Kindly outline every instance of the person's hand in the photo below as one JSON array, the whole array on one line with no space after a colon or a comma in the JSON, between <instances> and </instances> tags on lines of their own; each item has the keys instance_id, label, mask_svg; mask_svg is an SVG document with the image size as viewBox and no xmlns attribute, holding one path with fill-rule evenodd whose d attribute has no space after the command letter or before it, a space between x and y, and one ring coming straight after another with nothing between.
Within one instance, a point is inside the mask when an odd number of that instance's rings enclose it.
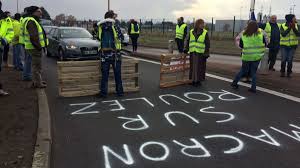
<instances>
[{"instance_id":1,"label":"person's hand","mask_svg":"<svg viewBox=\"0 0 300 168\"><path fill-rule=\"evenodd\" d=\"M295 22L291 23L291 28L294 29L296 28L296 24L294 23Z\"/></svg>"},{"instance_id":2,"label":"person's hand","mask_svg":"<svg viewBox=\"0 0 300 168\"><path fill-rule=\"evenodd\" d=\"M188 50L186 49L184 49L184 54L188 54Z\"/></svg>"},{"instance_id":3,"label":"person's hand","mask_svg":"<svg viewBox=\"0 0 300 168\"><path fill-rule=\"evenodd\" d=\"M1 38L1 43L4 47L5 46L7 45L7 40L5 38Z\"/></svg>"}]
</instances>

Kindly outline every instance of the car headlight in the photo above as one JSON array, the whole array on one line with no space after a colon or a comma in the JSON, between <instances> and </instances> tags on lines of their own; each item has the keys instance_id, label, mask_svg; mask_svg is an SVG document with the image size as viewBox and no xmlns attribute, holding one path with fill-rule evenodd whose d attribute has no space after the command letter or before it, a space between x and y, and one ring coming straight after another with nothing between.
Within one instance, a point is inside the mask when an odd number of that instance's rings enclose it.
<instances>
[{"instance_id":1,"label":"car headlight","mask_svg":"<svg viewBox=\"0 0 300 168\"><path fill-rule=\"evenodd\" d=\"M67 45L66 48L69 49L77 49L78 47L74 45Z\"/></svg>"}]
</instances>

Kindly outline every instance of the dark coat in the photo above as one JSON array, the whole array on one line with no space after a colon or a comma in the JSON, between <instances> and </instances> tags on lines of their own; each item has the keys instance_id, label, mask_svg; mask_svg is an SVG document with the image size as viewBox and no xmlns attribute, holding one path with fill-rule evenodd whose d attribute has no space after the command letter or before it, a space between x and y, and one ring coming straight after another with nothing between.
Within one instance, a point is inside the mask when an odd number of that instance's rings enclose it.
<instances>
[{"instance_id":1,"label":"dark coat","mask_svg":"<svg viewBox=\"0 0 300 168\"><path fill-rule=\"evenodd\" d=\"M279 49L280 47L280 27L278 27L277 23L270 23L271 27L271 37L269 37L270 39L270 43L268 44L268 48L273 49ZM266 26L266 24L261 24L259 27L264 30L265 30Z\"/></svg>"}]
</instances>

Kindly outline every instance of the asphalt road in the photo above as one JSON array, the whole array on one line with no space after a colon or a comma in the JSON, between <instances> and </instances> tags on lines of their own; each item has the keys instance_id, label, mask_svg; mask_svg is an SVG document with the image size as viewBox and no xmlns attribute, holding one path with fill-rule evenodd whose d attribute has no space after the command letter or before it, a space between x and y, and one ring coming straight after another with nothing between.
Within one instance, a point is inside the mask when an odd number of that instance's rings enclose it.
<instances>
[{"instance_id":1,"label":"asphalt road","mask_svg":"<svg viewBox=\"0 0 300 168\"><path fill-rule=\"evenodd\" d=\"M159 89L159 65L141 61L139 66L141 75L140 80L141 92L128 94L124 97L118 98L112 95L104 100L95 97L65 98L58 97L56 61L51 58L44 58L45 75L48 83L47 93L52 119L52 131L53 141L51 167L56 168L185 168L197 168L201 167L212 168L300 168L300 161L299 157L300 149L300 104L294 101L261 92L254 94L248 92L247 88L241 87L239 91L232 90L227 82L212 78L207 78L202 87L196 88L189 85L165 89Z\"/></svg>"}]
</instances>

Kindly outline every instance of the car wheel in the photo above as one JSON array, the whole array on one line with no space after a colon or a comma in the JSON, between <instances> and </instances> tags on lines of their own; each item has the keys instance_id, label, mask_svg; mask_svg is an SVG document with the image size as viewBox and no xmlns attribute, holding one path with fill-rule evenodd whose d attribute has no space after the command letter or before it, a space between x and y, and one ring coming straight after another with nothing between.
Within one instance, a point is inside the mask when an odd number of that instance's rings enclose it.
<instances>
[{"instance_id":1,"label":"car wheel","mask_svg":"<svg viewBox=\"0 0 300 168\"><path fill-rule=\"evenodd\" d=\"M60 61L64 61L64 53L62 49L59 49L58 53L58 57Z\"/></svg>"}]
</instances>

